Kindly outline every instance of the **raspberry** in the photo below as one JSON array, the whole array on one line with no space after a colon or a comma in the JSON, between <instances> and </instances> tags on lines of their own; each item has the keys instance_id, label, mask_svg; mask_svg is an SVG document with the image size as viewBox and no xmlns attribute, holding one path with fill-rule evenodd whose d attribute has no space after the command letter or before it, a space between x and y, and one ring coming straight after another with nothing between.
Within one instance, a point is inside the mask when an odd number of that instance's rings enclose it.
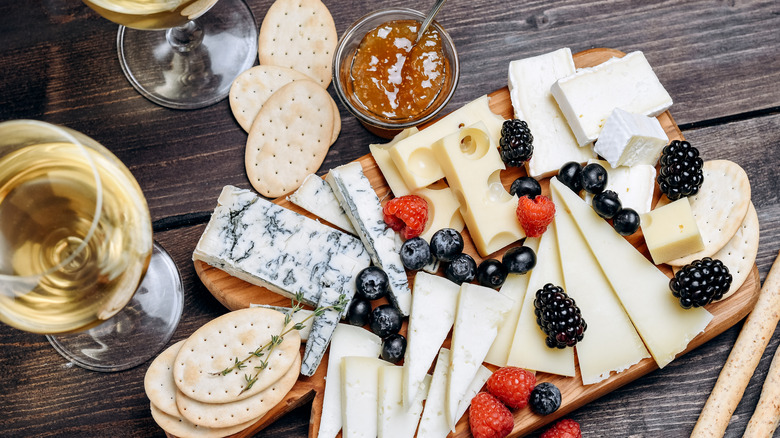
<instances>
[{"instance_id":1,"label":"raspberry","mask_svg":"<svg viewBox=\"0 0 780 438\"><path fill-rule=\"evenodd\" d=\"M419 236L424 230L428 217L428 204L423 198L413 195L406 195L387 202L383 208L383 214L385 223L391 228L400 233L402 238L406 240Z\"/></svg>"},{"instance_id":2,"label":"raspberry","mask_svg":"<svg viewBox=\"0 0 780 438\"><path fill-rule=\"evenodd\" d=\"M511 432L514 426L514 420L512 414L507 407L496 398L488 393L484 392L480 392L471 401L471 406L469 412L469 422L472 435L476 438L502 438L508 436Z\"/></svg>"},{"instance_id":3,"label":"raspberry","mask_svg":"<svg viewBox=\"0 0 780 438\"><path fill-rule=\"evenodd\" d=\"M523 409L528 403L530 394L536 384L536 379L534 374L522 368L516 367L508 366L499 369L491 375L487 382L487 388L489 392L510 408L515 409Z\"/></svg>"},{"instance_id":4,"label":"raspberry","mask_svg":"<svg viewBox=\"0 0 780 438\"><path fill-rule=\"evenodd\" d=\"M516 214L519 221L525 232L527 237L539 237L546 231L547 227L553 220L555 213L555 205L547 196L539 195L532 200L528 196L523 196L519 198Z\"/></svg>"},{"instance_id":5,"label":"raspberry","mask_svg":"<svg viewBox=\"0 0 780 438\"><path fill-rule=\"evenodd\" d=\"M540 438L581 438L582 436L580 426L576 421L569 419L562 419L542 434Z\"/></svg>"}]
</instances>

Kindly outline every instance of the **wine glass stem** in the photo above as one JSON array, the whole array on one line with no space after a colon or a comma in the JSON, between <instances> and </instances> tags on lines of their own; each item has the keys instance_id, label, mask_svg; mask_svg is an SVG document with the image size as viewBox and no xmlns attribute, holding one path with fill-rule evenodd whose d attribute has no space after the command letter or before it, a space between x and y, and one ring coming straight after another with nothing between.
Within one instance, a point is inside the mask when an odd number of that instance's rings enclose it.
<instances>
[{"instance_id":1,"label":"wine glass stem","mask_svg":"<svg viewBox=\"0 0 780 438\"><path fill-rule=\"evenodd\" d=\"M180 53L184 53L189 52L200 45L203 39L203 30L196 20L191 20L181 26L171 28L166 31L166 37L168 42L174 50Z\"/></svg>"}]
</instances>

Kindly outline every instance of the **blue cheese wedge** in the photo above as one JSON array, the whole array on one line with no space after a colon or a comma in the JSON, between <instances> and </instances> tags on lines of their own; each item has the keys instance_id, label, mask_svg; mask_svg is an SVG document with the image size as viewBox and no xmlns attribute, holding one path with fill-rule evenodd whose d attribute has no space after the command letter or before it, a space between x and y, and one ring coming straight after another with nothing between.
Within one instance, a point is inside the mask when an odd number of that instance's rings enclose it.
<instances>
[{"instance_id":1,"label":"blue cheese wedge","mask_svg":"<svg viewBox=\"0 0 780 438\"><path fill-rule=\"evenodd\" d=\"M309 174L299 188L292 194L287 199L294 204L351 234L355 234L355 230L335 196L329 184L315 174Z\"/></svg>"},{"instance_id":2,"label":"blue cheese wedge","mask_svg":"<svg viewBox=\"0 0 780 438\"><path fill-rule=\"evenodd\" d=\"M326 180L331 186L336 197L341 204L375 265L383 269L388 276L390 284L390 302L405 316L409 315L411 304L411 294L405 270L400 257L401 240L397 233L387 226L384 221L380 202L368 179L363 173L361 164L357 161L333 169L328 173Z\"/></svg>"},{"instance_id":3,"label":"blue cheese wedge","mask_svg":"<svg viewBox=\"0 0 780 438\"><path fill-rule=\"evenodd\" d=\"M346 313L346 307L341 313L332 308L337 304L343 295L342 291L330 288L326 288L321 295L317 307L323 309L320 313L315 315L312 324L312 329L307 342L301 366L301 374L308 376L312 376L316 371L321 361L330 342L334 332L342 315ZM351 301L352 296L348 297Z\"/></svg>"},{"instance_id":4,"label":"blue cheese wedge","mask_svg":"<svg viewBox=\"0 0 780 438\"><path fill-rule=\"evenodd\" d=\"M267 201L248 190L226 185L219 198L218 204L193 253L193 260L200 260L245 281L265 288L292 299L300 292L304 304L316 306L324 290L329 289L353 296L355 291L354 277L371 262L369 256L359 239Z\"/></svg>"}]
</instances>

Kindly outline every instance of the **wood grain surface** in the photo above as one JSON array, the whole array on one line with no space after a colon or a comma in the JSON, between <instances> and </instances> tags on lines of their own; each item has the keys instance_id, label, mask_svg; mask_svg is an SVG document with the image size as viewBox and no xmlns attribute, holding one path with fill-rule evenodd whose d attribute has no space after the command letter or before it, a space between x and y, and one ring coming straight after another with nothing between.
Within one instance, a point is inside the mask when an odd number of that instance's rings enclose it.
<instances>
[{"instance_id":1,"label":"wood grain surface","mask_svg":"<svg viewBox=\"0 0 780 438\"><path fill-rule=\"evenodd\" d=\"M728 158L746 168L762 230L757 263L762 280L780 248L780 182L775 173L780 160L780 11L776 0L609 1L576 0L510 2L494 0L450 1L436 18L450 33L460 54L462 79L447 111L506 85L508 61L569 46L575 52L595 47L615 47L625 52L642 49L675 102L671 109L683 133L709 159ZM98 16L78 0L0 1L0 120L31 118L67 125L100 141L128 165L145 192L155 223L156 239L172 254L183 276L186 292L184 316L171 342L183 339L203 324L226 311L197 278L190 257L223 184L250 187L242 166L246 135L232 117L227 101L196 111L177 111L158 107L137 94L124 77L116 57L116 25ZM44 337L0 326L0 435L14 437L134 437L163 436L151 417L142 384L146 365L116 374L100 374L73 367L56 354ZM688 437L740 329L739 323L716 338L668 365L616 390L567 415L580 423L586 437ZM378 141L341 107L343 132L328 154L320 172L366 155L368 144ZM741 436L757 402L770 360L780 341L777 329L727 429L726 437ZM378 7L401 6L426 10L430 5L400 1L326 0L340 34L357 18ZM308 402L255 436L287 438L307 436L311 406ZM273 0L247 0L259 23Z\"/></svg>"}]
</instances>

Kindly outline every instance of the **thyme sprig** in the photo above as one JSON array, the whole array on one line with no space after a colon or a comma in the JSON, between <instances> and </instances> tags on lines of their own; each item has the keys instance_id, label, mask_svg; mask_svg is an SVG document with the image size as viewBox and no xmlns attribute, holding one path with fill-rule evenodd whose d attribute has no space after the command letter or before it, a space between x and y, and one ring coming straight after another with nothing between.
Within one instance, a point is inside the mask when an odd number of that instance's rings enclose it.
<instances>
[{"instance_id":1,"label":"thyme sprig","mask_svg":"<svg viewBox=\"0 0 780 438\"><path fill-rule=\"evenodd\" d=\"M329 306L315 308L311 315L299 322L286 329L283 328L279 335L273 335L267 343L248 353L246 357L242 359L235 357L232 365L220 371L210 373L211 375L220 376L225 376L236 370L242 370L248 367L247 362L254 358L270 357L275 348L283 343L285 335L294 330L300 330L304 328L307 321L312 318L321 315L326 311L331 309L336 311L340 314L345 310L350 300L345 294L341 294L336 304ZM261 360L258 365L252 367L255 371L251 374L245 374L244 377L246 384L243 389L239 392L239 395L251 389L258 379L261 372L269 366L268 360ZM298 292L292 300L291 310L285 313L284 328L289 326L294 314L302 309L302 293Z\"/></svg>"}]
</instances>

